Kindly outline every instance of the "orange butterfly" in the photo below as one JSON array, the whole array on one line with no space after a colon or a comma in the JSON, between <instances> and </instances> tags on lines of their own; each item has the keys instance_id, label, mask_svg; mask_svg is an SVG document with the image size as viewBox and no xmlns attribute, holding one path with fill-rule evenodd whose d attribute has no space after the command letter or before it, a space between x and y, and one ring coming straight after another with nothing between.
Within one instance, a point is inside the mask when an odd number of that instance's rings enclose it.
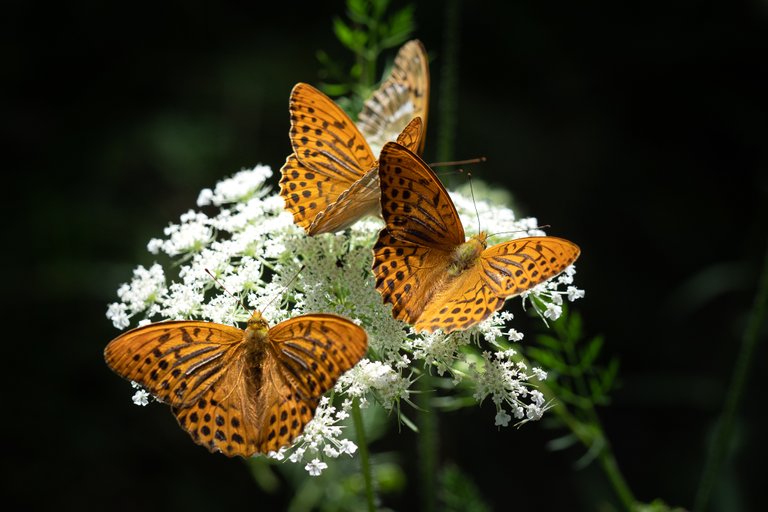
<instances>
[{"instance_id":1,"label":"orange butterfly","mask_svg":"<svg viewBox=\"0 0 768 512\"><path fill-rule=\"evenodd\" d=\"M393 305L392 313L394 317L414 325L417 330L452 332L476 325L502 307L506 298L517 295L558 274L577 259L581 250L570 241L550 236L521 238L487 247L487 236L483 231L466 241L463 227L454 205L446 190L426 163L408 149L396 143L387 143L381 152L379 168L382 210L386 226L380 233L374 248L373 270L377 289L385 301Z\"/></svg>"},{"instance_id":2,"label":"orange butterfly","mask_svg":"<svg viewBox=\"0 0 768 512\"><path fill-rule=\"evenodd\" d=\"M172 321L156 323L133 329L112 340L105 349L105 358L109 367L119 375L143 386L160 401L170 404L180 426L190 434L196 443L229 456L247 456L275 451L291 442L312 418L321 395L331 388L341 374L356 364L367 351L367 333L349 320L332 314L308 314L286 320L271 328L259 312L254 312L245 330L222 324L200 321Z\"/></svg>"},{"instance_id":3,"label":"orange butterfly","mask_svg":"<svg viewBox=\"0 0 768 512\"><path fill-rule=\"evenodd\" d=\"M380 213L380 194L376 158L371 147L378 149L383 143L396 139L401 144L419 152L423 150L429 91L429 75L426 51L419 41L413 40L403 46L396 57L391 74L365 103L359 117L359 128L335 102L309 84L297 83L290 95L291 130L289 134L294 152L288 156L282 169L281 192L287 208L294 216L294 222L302 227L311 235L339 231L349 226L365 215Z\"/></svg>"}]
</instances>

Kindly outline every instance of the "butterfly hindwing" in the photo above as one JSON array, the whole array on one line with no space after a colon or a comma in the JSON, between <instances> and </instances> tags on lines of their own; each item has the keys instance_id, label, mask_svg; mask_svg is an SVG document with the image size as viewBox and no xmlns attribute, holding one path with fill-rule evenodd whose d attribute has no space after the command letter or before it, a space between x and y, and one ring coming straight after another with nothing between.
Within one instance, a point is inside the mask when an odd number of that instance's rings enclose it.
<instances>
[{"instance_id":1,"label":"butterfly hindwing","mask_svg":"<svg viewBox=\"0 0 768 512\"><path fill-rule=\"evenodd\" d=\"M416 330L427 330L431 332L437 329L447 333L457 330L464 330L483 321L503 306L504 300L495 294L486 284L481 277L479 265L474 268L468 269L449 282L433 299L424 310L414 325Z\"/></svg>"},{"instance_id":2,"label":"butterfly hindwing","mask_svg":"<svg viewBox=\"0 0 768 512\"><path fill-rule=\"evenodd\" d=\"M483 251L480 257L481 272L486 284L497 295L504 298L520 294L561 273L578 258L581 249L575 244L562 238L545 236L547 237L531 237L516 239L491 246Z\"/></svg>"},{"instance_id":3,"label":"butterfly hindwing","mask_svg":"<svg viewBox=\"0 0 768 512\"><path fill-rule=\"evenodd\" d=\"M392 303L392 317L410 323L415 323L432 297L446 277L446 266L444 262L451 256L440 248L431 248L396 238L385 228L380 233L374 248L374 261L372 269L376 280L375 285L385 303Z\"/></svg>"},{"instance_id":4,"label":"butterfly hindwing","mask_svg":"<svg viewBox=\"0 0 768 512\"><path fill-rule=\"evenodd\" d=\"M124 378L137 382L160 401L176 406L184 406L195 402L208 388L219 380L227 366L242 350L243 331L234 327L207 322L185 321L171 321L156 323L130 330L111 341L105 349L105 359L109 367Z\"/></svg>"}]
</instances>

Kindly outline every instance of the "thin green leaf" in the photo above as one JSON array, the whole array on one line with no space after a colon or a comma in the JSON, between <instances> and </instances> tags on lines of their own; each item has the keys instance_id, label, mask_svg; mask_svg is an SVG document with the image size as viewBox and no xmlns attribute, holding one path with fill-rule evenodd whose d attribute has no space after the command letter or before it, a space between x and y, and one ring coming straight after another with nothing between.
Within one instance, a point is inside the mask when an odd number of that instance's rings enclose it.
<instances>
[{"instance_id":1,"label":"thin green leaf","mask_svg":"<svg viewBox=\"0 0 768 512\"><path fill-rule=\"evenodd\" d=\"M578 437L572 433L551 440L546 443L546 448L550 451L561 451L566 449L578 443L579 441Z\"/></svg>"}]
</instances>

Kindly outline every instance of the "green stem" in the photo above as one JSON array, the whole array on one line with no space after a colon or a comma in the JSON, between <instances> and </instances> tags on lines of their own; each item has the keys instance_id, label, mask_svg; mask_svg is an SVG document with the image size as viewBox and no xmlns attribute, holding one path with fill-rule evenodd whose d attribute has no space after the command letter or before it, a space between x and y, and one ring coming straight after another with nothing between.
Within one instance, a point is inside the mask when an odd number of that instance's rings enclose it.
<instances>
[{"instance_id":1,"label":"green stem","mask_svg":"<svg viewBox=\"0 0 768 512\"><path fill-rule=\"evenodd\" d=\"M362 414L359 407L359 404L356 400L353 405L351 414L355 428L360 455L361 471L363 475L365 487L367 504L369 512L376 512L371 468L367 443Z\"/></svg>"},{"instance_id":2,"label":"green stem","mask_svg":"<svg viewBox=\"0 0 768 512\"><path fill-rule=\"evenodd\" d=\"M432 512L436 511L437 467L437 456L439 444L439 430L438 419L430 402L434 391L431 375L426 372L418 380L420 394L417 397L419 408L422 410L419 415L418 426L419 430L418 441L418 462L422 502L420 510L424 512Z\"/></svg>"},{"instance_id":3,"label":"green stem","mask_svg":"<svg viewBox=\"0 0 768 512\"><path fill-rule=\"evenodd\" d=\"M724 459L731 445L733 429L736 414L741 404L746 383L752 364L753 356L758 342L760 330L765 317L768 300L768 250L764 260L757 292L754 301L743 336L739 354L734 368L734 372L720 419L717 426L712 446L707 457L694 504L693 510L702 511L706 509Z\"/></svg>"},{"instance_id":4,"label":"green stem","mask_svg":"<svg viewBox=\"0 0 768 512\"><path fill-rule=\"evenodd\" d=\"M454 153L453 149L456 132L458 67L459 25L459 17L460 7L459 0L448 0L445 4L445 15L439 91L438 106L438 117L439 123L437 132L436 151L436 161L449 161L454 159Z\"/></svg>"},{"instance_id":5,"label":"green stem","mask_svg":"<svg viewBox=\"0 0 768 512\"><path fill-rule=\"evenodd\" d=\"M627 511L635 510L637 502L619 467L596 411L591 401L584 407L588 417L586 420L579 418L572 414L568 408L562 401L558 401L555 392L544 382L537 384L537 389L542 392L545 397L556 402L552 410L584 446L589 449L596 445L601 446L597 458L603 470L612 486L619 500ZM514 359L522 362L530 369L531 363L519 352Z\"/></svg>"}]
</instances>

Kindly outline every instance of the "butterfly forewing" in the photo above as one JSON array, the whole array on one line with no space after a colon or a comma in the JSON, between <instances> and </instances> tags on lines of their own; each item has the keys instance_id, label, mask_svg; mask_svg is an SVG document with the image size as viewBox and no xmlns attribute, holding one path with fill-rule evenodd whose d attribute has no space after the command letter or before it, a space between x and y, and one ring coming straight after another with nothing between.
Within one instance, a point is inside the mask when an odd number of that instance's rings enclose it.
<instances>
[{"instance_id":1,"label":"butterfly forewing","mask_svg":"<svg viewBox=\"0 0 768 512\"><path fill-rule=\"evenodd\" d=\"M412 118L419 117L423 120L423 129L420 133L416 145L412 150L421 154L424 146L428 109L430 81L427 52L419 40L412 40L403 45L396 56L391 72L381 85L364 104L363 108L358 117L358 125L376 154L386 142L394 140L397 135Z\"/></svg>"},{"instance_id":2,"label":"butterfly forewing","mask_svg":"<svg viewBox=\"0 0 768 512\"><path fill-rule=\"evenodd\" d=\"M291 93L289 105L291 116L291 128L289 133L294 152L300 163L311 170L335 180L350 184L359 179L374 166L376 160L363 136L349 117L340 107L323 93L308 84L297 83Z\"/></svg>"},{"instance_id":3,"label":"butterfly forewing","mask_svg":"<svg viewBox=\"0 0 768 512\"><path fill-rule=\"evenodd\" d=\"M342 373L356 364L364 355L367 349L367 336L364 330L350 321L334 315L324 314L310 314L290 319L280 323L268 332L275 359L284 379L289 383L302 399L317 398L331 388Z\"/></svg>"},{"instance_id":4,"label":"butterfly forewing","mask_svg":"<svg viewBox=\"0 0 768 512\"><path fill-rule=\"evenodd\" d=\"M234 327L206 322L182 321L172 321L152 324L128 331L110 342L105 349L105 359L109 367L124 378L137 382L155 396L159 400L175 406L183 406L194 402L220 379L228 365L241 354L243 331Z\"/></svg>"},{"instance_id":5,"label":"butterfly forewing","mask_svg":"<svg viewBox=\"0 0 768 512\"><path fill-rule=\"evenodd\" d=\"M579 247L570 241L556 237L529 237L504 242L490 247L483 251L480 258L482 276L486 284L499 296L505 298L519 294L559 274L575 261L580 253Z\"/></svg>"},{"instance_id":6,"label":"butterfly forewing","mask_svg":"<svg viewBox=\"0 0 768 512\"><path fill-rule=\"evenodd\" d=\"M421 245L438 248L449 251L465 241L464 230L457 212L446 190L428 166L410 150L396 143L387 143L382 150L379 167L382 215L390 232L395 238Z\"/></svg>"}]
</instances>

